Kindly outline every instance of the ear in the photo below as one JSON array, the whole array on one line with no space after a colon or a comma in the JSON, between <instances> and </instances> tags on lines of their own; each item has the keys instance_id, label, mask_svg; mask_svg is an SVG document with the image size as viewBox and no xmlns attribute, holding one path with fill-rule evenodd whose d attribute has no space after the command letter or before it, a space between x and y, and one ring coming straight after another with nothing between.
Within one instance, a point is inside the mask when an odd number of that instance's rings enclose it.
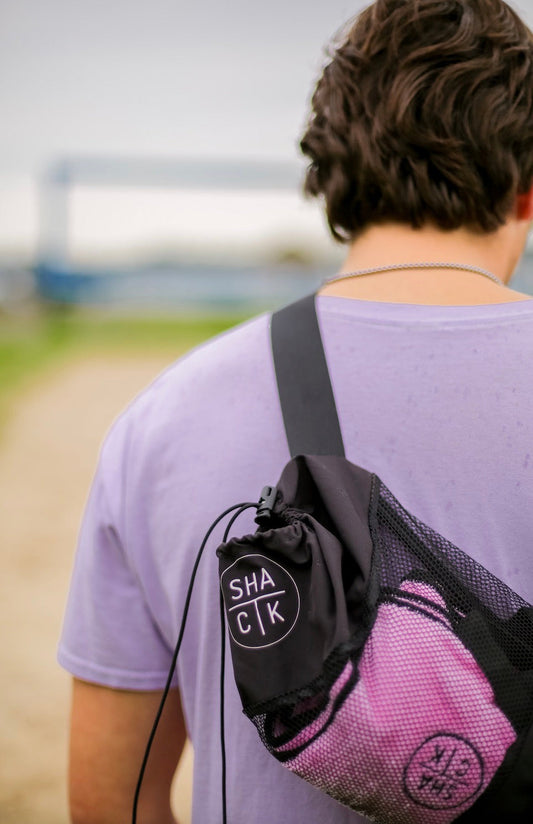
<instances>
[{"instance_id":1,"label":"ear","mask_svg":"<svg viewBox=\"0 0 533 824\"><path fill-rule=\"evenodd\" d=\"M515 215L518 220L529 221L533 221L533 185L527 192L518 195L516 199L516 210Z\"/></svg>"}]
</instances>

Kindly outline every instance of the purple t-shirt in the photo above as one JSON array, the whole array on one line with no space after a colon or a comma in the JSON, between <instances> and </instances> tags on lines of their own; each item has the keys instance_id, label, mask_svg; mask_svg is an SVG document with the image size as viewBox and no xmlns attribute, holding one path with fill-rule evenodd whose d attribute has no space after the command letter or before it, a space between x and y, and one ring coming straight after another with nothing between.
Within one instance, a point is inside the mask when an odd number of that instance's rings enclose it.
<instances>
[{"instance_id":1,"label":"purple t-shirt","mask_svg":"<svg viewBox=\"0 0 533 824\"><path fill-rule=\"evenodd\" d=\"M269 341L269 318L263 315L196 349L161 375L119 418L105 441L81 531L59 655L60 663L78 678L118 688L153 689L164 685L195 557L205 531L218 514L236 502L258 499L262 486L275 483L289 457L277 395ZM407 509L466 551L532 603L533 599L533 555L530 544L533 494L533 301L466 307L412 306L323 297L318 299L319 317L348 459L378 474ZM198 824L213 824L220 820L220 762L218 732L220 630L216 547L221 538L220 529L209 543L200 567L177 673L189 732L195 748L193 819ZM242 714L231 671L226 672L226 723L228 818L233 824L269 824L288 820L293 824L350 824L364 820L288 772L265 751L252 724ZM242 533L254 530L253 514L244 513L235 529Z\"/></svg>"}]
</instances>

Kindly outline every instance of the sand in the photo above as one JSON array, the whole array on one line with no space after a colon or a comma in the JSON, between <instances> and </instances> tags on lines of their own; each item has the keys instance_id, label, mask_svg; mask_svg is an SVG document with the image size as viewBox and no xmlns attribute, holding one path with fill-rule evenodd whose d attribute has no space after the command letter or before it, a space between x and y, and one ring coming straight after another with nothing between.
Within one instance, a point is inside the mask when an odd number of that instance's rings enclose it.
<instances>
[{"instance_id":1,"label":"sand","mask_svg":"<svg viewBox=\"0 0 533 824\"><path fill-rule=\"evenodd\" d=\"M61 625L78 527L103 436L117 413L170 361L168 356L114 356L102 355L73 360L32 382L18 396L0 433L0 619L2 634L0 661L0 821L4 824L67 824L68 818L66 795L67 728L69 707L70 677L56 665L55 652ZM174 794L181 824L189 823L189 792L192 751L188 748Z\"/></svg>"}]
</instances>

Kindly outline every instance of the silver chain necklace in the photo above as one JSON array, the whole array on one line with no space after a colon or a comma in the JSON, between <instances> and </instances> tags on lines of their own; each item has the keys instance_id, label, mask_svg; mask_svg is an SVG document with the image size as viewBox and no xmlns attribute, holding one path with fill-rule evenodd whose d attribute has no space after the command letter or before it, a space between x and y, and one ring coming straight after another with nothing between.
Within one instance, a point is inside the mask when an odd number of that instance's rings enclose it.
<instances>
[{"instance_id":1,"label":"silver chain necklace","mask_svg":"<svg viewBox=\"0 0 533 824\"><path fill-rule=\"evenodd\" d=\"M346 278L350 278L368 275L395 270L420 269L451 269L474 272L488 278L500 286L505 287L503 281L491 272L482 268L473 265L445 262L421 262L417 263L409 263L393 264L373 267L346 273L343 273L327 278L324 283L329 283Z\"/></svg>"}]
</instances>

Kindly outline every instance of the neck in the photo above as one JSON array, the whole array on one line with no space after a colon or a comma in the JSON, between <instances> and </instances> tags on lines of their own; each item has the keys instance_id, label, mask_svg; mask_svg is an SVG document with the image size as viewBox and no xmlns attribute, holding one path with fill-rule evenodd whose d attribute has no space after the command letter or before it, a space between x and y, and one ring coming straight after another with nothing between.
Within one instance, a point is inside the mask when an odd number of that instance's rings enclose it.
<instances>
[{"instance_id":1,"label":"neck","mask_svg":"<svg viewBox=\"0 0 533 824\"><path fill-rule=\"evenodd\" d=\"M492 234L477 234L464 229L447 232L429 226L416 230L401 224L372 225L353 241L341 270L341 274L368 268L401 263L444 262L466 264L490 271L506 285L509 281L523 250L527 236L527 223L511 221ZM409 269L338 281L324 286L322 293L379 301L444 304L469 304L506 302L530 297L505 288L476 273L449 269Z\"/></svg>"}]
</instances>

